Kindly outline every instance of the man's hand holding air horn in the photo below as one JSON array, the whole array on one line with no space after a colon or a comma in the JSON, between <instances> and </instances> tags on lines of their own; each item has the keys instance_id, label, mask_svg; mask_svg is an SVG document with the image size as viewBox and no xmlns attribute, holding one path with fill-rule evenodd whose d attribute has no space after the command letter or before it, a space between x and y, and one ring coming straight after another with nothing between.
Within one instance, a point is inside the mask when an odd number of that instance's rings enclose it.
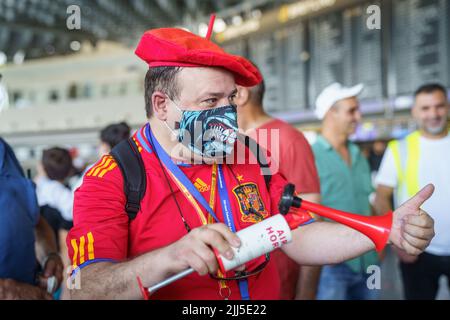
<instances>
[{"instance_id":1,"label":"man's hand holding air horn","mask_svg":"<svg viewBox=\"0 0 450 320\"><path fill-rule=\"evenodd\" d=\"M381 251L388 242L412 255L418 255L428 246L434 236L434 220L424 211L419 207L433 194L434 186L429 184L396 210L377 217L369 217L352 214L329 208L305 201L293 195L294 191L294 185L287 185L279 204L280 213L284 214L288 221L294 217L302 217L306 212L311 212L323 217L328 218L342 224L338 226L334 223L323 223L318 229L327 229L320 232L315 229L313 234L306 230L300 233L304 241L299 241L304 251L313 253L301 259L316 264L329 264L341 262L373 249ZM330 261L330 249L334 240L337 244L334 254L336 261ZM327 238L321 241L314 233L328 234ZM316 246L315 254L310 246L314 242ZM298 249L285 248L289 251L297 251ZM318 249L323 254L316 255ZM344 242L343 238L349 240Z\"/></svg>"}]
</instances>

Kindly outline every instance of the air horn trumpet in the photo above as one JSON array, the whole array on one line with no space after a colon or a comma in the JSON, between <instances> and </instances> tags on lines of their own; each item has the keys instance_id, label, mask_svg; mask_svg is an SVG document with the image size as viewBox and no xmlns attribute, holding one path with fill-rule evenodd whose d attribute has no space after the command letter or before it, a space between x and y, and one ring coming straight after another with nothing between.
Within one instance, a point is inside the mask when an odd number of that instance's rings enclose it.
<instances>
[{"instance_id":1,"label":"air horn trumpet","mask_svg":"<svg viewBox=\"0 0 450 320\"><path fill-rule=\"evenodd\" d=\"M290 211L292 207L307 211L329 219L347 226L362 233L371 239L374 244L378 252L384 248L388 241L393 219L391 211L382 216L363 216L349 213L327 207L304 200L294 195L295 191L295 187L292 183L285 186L285 187L279 203L279 210L281 214L285 215Z\"/></svg>"}]
</instances>

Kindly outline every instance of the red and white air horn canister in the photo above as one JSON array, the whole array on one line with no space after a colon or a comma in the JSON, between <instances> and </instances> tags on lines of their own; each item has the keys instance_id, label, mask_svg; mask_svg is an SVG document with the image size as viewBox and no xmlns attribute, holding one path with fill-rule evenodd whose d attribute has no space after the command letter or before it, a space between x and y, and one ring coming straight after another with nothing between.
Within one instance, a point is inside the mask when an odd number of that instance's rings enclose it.
<instances>
[{"instance_id":1,"label":"red and white air horn canister","mask_svg":"<svg viewBox=\"0 0 450 320\"><path fill-rule=\"evenodd\" d=\"M241 241L241 245L237 248L232 248L234 252L233 260L229 260L224 257L213 247L214 251L219 264L219 268L222 273L229 271L278 248L292 240L292 236L291 229L285 218L281 214L276 215L264 220L240 231L236 233Z\"/></svg>"}]
</instances>

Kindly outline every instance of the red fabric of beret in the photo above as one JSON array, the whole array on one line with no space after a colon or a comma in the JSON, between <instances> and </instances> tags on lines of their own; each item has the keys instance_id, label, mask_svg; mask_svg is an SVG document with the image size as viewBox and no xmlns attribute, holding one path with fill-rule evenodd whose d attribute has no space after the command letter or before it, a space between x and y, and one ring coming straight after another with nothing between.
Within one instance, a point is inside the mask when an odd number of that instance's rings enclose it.
<instances>
[{"instance_id":1,"label":"red fabric of beret","mask_svg":"<svg viewBox=\"0 0 450 320\"><path fill-rule=\"evenodd\" d=\"M149 67L173 66L188 67L221 67L233 73L237 84L248 87L256 85L261 82L262 76L256 67L246 59L240 56L229 54L213 42L185 30L176 28L162 28L146 31L142 37L135 51L136 55L148 63Z\"/></svg>"}]
</instances>

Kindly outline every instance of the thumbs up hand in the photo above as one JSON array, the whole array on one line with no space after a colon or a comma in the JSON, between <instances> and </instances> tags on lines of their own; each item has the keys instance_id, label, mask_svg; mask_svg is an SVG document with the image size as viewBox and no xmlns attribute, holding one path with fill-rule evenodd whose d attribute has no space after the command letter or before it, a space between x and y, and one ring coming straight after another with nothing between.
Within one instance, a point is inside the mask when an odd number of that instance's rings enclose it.
<instances>
[{"instance_id":1,"label":"thumbs up hand","mask_svg":"<svg viewBox=\"0 0 450 320\"><path fill-rule=\"evenodd\" d=\"M434 231L434 220L424 211L420 207L426 200L430 198L434 191L434 187L432 184L428 184L415 195L394 211L393 218L393 223L389 239L390 243L403 250L410 255L419 255L428 246L435 234Z\"/></svg>"}]
</instances>

